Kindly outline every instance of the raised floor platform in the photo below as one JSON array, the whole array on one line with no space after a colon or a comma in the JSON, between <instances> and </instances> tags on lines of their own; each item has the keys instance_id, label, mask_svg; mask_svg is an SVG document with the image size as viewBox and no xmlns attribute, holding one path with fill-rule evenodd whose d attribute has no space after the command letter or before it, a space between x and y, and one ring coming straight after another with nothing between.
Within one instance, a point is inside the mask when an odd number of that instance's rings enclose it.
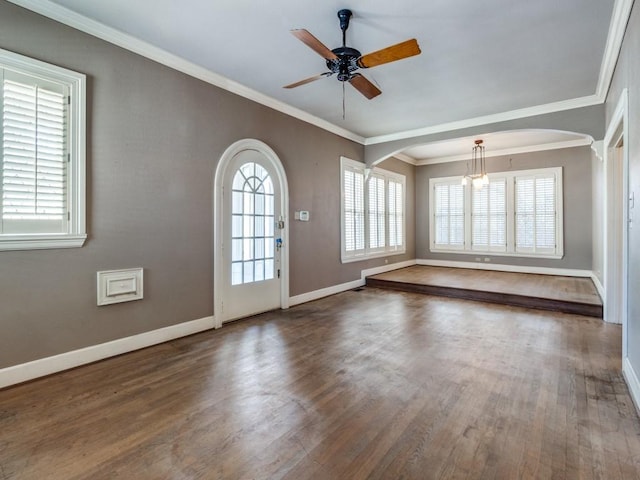
<instances>
[{"instance_id":1,"label":"raised floor platform","mask_svg":"<svg viewBox=\"0 0 640 480\"><path fill-rule=\"evenodd\" d=\"M417 265L371 276L366 278L366 286L465 299L562 312L602 318L603 308L601 299L591 279L587 278L505 272Z\"/></svg>"}]
</instances>

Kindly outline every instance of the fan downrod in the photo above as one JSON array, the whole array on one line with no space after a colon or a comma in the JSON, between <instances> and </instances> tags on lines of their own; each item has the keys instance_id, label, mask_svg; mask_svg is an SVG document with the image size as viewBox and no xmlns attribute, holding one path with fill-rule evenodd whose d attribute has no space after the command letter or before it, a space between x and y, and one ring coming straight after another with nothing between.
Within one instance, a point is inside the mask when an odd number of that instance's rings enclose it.
<instances>
[{"instance_id":1,"label":"fan downrod","mask_svg":"<svg viewBox=\"0 0 640 480\"><path fill-rule=\"evenodd\" d=\"M343 33L343 46L344 44L344 35L349 26L349 22L351 17L353 15L351 10L347 9L342 9L337 12L337 15L340 21L340 27Z\"/></svg>"}]
</instances>

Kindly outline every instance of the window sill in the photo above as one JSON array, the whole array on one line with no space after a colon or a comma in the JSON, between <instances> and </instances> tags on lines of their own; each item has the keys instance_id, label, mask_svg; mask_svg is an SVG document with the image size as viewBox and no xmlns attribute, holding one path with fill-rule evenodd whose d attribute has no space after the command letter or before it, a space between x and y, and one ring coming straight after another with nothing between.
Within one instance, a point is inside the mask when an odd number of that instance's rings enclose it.
<instances>
[{"instance_id":1,"label":"window sill","mask_svg":"<svg viewBox=\"0 0 640 480\"><path fill-rule=\"evenodd\" d=\"M0 235L0 251L12 251L29 250L50 249L73 248L78 248L83 246L87 236L86 234L76 235L50 234L52 235Z\"/></svg>"},{"instance_id":2,"label":"window sill","mask_svg":"<svg viewBox=\"0 0 640 480\"><path fill-rule=\"evenodd\" d=\"M431 247L429 251L433 253L455 254L483 256L497 256L512 257L544 259L563 259L563 253L557 254L545 254L523 253L509 252L487 251L481 251L477 250L473 251L449 249L439 249Z\"/></svg>"}]
</instances>

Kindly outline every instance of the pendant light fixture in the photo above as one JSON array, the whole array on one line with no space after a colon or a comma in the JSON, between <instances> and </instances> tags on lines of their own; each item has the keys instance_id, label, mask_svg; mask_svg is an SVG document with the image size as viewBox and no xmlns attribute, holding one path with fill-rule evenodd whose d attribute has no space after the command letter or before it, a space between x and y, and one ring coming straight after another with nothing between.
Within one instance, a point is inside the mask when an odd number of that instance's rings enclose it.
<instances>
[{"instance_id":1,"label":"pendant light fixture","mask_svg":"<svg viewBox=\"0 0 640 480\"><path fill-rule=\"evenodd\" d=\"M484 185L488 185L489 181L486 171L485 164L485 149L482 138L474 141L475 145L472 149L471 168L471 174L469 174L468 163L467 166L467 173L462 180L462 185L466 185L470 180L474 188L481 189Z\"/></svg>"}]
</instances>

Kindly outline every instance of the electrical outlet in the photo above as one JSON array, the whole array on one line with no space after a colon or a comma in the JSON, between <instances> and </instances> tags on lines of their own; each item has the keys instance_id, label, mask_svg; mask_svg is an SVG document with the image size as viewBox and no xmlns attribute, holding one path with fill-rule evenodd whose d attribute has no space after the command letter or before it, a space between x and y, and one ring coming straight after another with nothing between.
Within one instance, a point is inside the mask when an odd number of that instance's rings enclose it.
<instances>
[{"instance_id":1,"label":"electrical outlet","mask_svg":"<svg viewBox=\"0 0 640 480\"><path fill-rule=\"evenodd\" d=\"M485 257L484 260L484 262L489 262L491 261L490 257Z\"/></svg>"}]
</instances>

